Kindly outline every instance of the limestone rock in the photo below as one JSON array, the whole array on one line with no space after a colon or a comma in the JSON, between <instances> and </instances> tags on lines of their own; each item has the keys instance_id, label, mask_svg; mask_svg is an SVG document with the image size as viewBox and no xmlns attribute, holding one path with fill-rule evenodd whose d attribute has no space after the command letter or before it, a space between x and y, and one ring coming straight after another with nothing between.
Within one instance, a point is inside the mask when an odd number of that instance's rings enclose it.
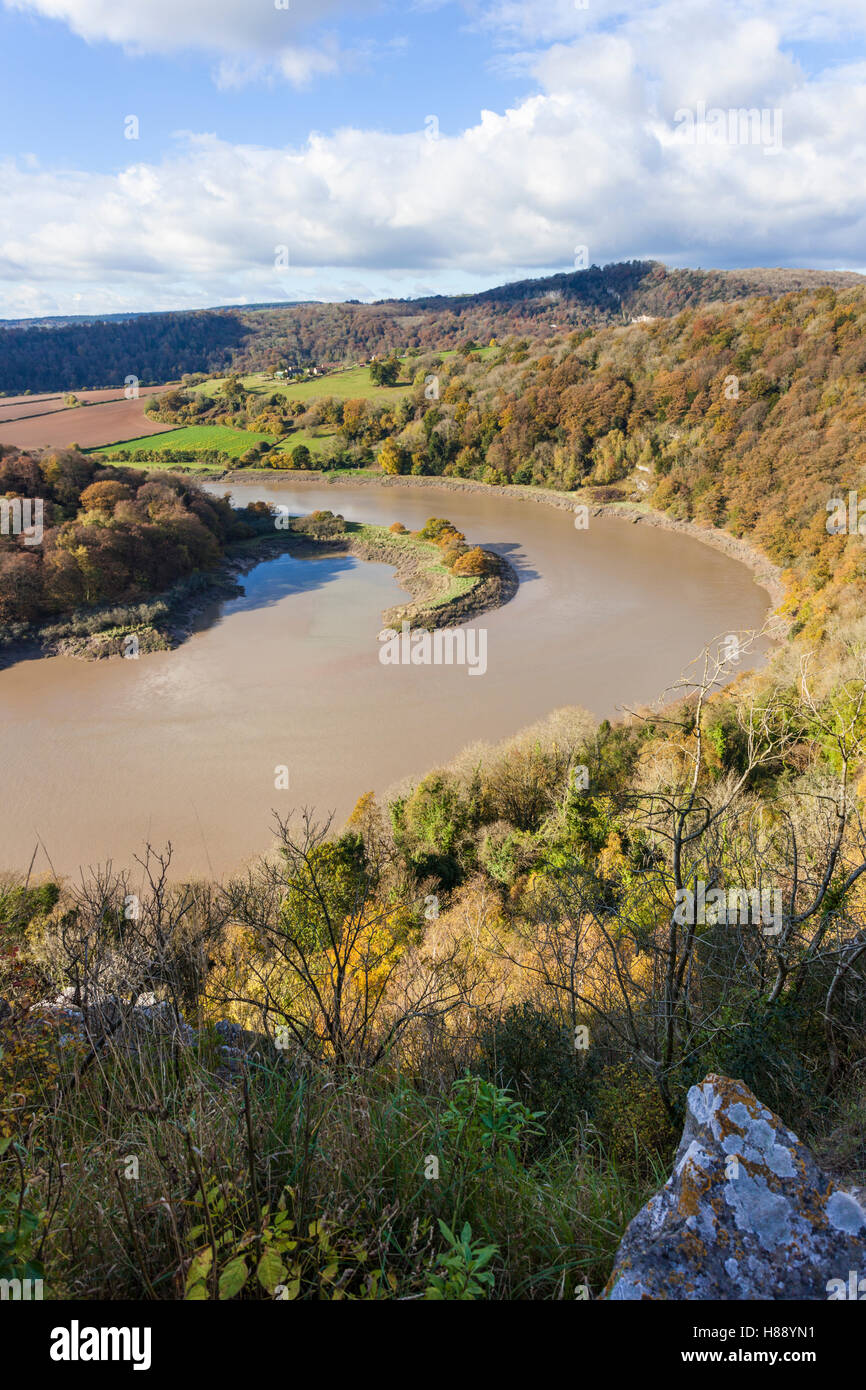
<instances>
[{"instance_id":1,"label":"limestone rock","mask_svg":"<svg viewBox=\"0 0 866 1390\"><path fill-rule=\"evenodd\" d=\"M866 1298L866 1189L844 1188L823 1172L798 1138L739 1081L711 1074L688 1092L686 1123L670 1179L628 1225L603 1297L612 1300L659 1299L789 1300L857 1297L858 1281L863 1279L861 1294Z\"/></svg>"}]
</instances>

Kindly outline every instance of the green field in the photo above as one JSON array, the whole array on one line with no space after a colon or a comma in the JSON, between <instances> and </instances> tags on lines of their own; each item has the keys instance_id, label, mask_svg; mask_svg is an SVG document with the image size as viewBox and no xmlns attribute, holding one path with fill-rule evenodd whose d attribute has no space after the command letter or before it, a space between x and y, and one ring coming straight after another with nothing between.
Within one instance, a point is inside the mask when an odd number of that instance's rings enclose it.
<instances>
[{"instance_id":1,"label":"green field","mask_svg":"<svg viewBox=\"0 0 866 1390\"><path fill-rule=\"evenodd\" d=\"M408 393L409 384L391 387L375 386L370 379L369 369L365 365L302 382L273 380L261 373L244 376L241 381L245 388L257 397L278 394L290 400L311 401L328 397L342 399L365 399L384 402L399 400ZM194 388L197 393L213 397L227 380L222 377L209 380Z\"/></svg>"},{"instance_id":2,"label":"green field","mask_svg":"<svg viewBox=\"0 0 866 1390\"><path fill-rule=\"evenodd\" d=\"M296 430L280 440L277 446L277 452L290 454L297 445L304 444L310 449L311 453L320 453L337 432L336 428L326 428L320 433L305 429Z\"/></svg>"},{"instance_id":3,"label":"green field","mask_svg":"<svg viewBox=\"0 0 866 1390\"><path fill-rule=\"evenodd\" d=\"M159 451L184 451L200 455L212 449L237 459L254 444L261 442L273 442L273 436L218 425L185 426L173 430L87 451L103 454L111 458L124 458L139 449Z\"/></svg>"},{"instance_id":4,"label":"green field","mask_svg":"<svg viewBox=\"0 0 866 1390\"><path fill-rule=\"evenodd\" d=\"M290 400L312 401L326 397L342 399L365 399L380 402L396 401L408 394L410 387L409 381L392 387L377 386L371 383L369 366L358 366L307 381L299 382L272 380L261 372L240 377L243 386L254 395L263 396L278 394ZM226 376L206 381L194 388L196 392L211 397L225 384ZM401 358L402 370L407 378L413 376L416 370L415 359ZM498 352L498 348L485 347L478 350L479 357L486 358ZM438 352L438 356L446 360L456 355L455 349Z\"/></svg>"},{"instance_id":5,"label":"green field","mask_svg":"<svg viewBox=\"0 0 866 1390\"><path fill-rule=\"evenodd\" d=\"M120 461L129 459L136 450L142 449L156 453L182 451L194 456L190 461L204 468L220 468L220 463L208 464L202 456L213 450L237 460L254 444L260 442L273 442L273 437L262 433L242 431L230 427L202 425L186 427L117 444L89 449L87 453L98 453L110 459ZM309 430L296 430L281 439L273 452L282 455L290 454L295 447L304 443L313 455L320 454L337 432L331 427L315 433ZM175 467L175 460L158 458L146 461L148 467ZM268 467L269 455L264 455L261 467Z\"/></svg>"}]
</instances>

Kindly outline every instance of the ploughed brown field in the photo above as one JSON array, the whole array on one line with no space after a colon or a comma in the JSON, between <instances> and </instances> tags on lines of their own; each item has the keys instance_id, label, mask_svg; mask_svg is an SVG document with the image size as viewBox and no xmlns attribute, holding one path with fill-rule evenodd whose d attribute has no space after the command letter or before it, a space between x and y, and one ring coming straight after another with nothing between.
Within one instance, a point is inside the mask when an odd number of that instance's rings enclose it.
<instances>
[{"instance_id":1,"label":"ploughed brown field","mask_svg":"<svg viewBox=\"0 0 866 1390\"><path fill-rule=\"evenodd\" d=\"M6 412L20 407L29 406L34 414L43 413L49 406L56 409L64 409L64 399L69 395L75 395L80 402L97 403L124 398L124 388L120 386L90 390L54 391L43 393L33 393L14 396L0 396L0 413L6 418ZM144 396L154 394L168 388L164 385L141 390L140 394Z\"/></svg>"},{"instance_id":2,"label":"ploughed brown field","mask_svg":"<svg viewBox=\"0 0 866 1390\"><path fill-rule=\"evenodd\" d=\"M145 416L144 407L148 398L169 388L165 386L142 388L138 399L126 400L120 388L74 392L79 401L94 402L83 407L65 408L63 393L34 397L21 396L0 399L0 444L17 446L21 448L65 447L74 442L83 448L107 445L170 430L175 426L154 421Z\"/></svg>"}]
</instances>

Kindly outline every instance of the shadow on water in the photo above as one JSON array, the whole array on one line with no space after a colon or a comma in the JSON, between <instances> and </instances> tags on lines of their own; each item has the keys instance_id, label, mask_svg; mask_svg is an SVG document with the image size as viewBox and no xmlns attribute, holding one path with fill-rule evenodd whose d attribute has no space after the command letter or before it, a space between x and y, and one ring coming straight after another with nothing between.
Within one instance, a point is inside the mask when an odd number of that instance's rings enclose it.
<instances>
[{"instance_id":1,"label":"shadow on water","mask_svg":"<svg viewBox=\"0 0 866 1390\"><path fill-rule=\"evenodd\" d=\"M190 634L204 632L232 614L270 607L288 595L320 589L358 564L357 559L349 554L324 552L319 554L298 556L287 552L261 562L234 583L235 597L218 599L207 603L189 618L185 631ZM20 663L45 659L45 652L39 641L29 640L0 649L0 672Z\"/></svg>"},{"instance_id":2,"label":"shadow on water","mask_svg":"<svg viewBox=\"0 0 866 1390\"><path fill-rule=\"evenodd\" d=\"M45 653L38 641L28 641L21 643L12 643L7 647L0 650L0 672L24 662L44 660Z\"/></svg>"},{"instance_id":3,"label":"shadow on water","mask_svg":"<svg viewBox=\"0 0 866 1390\"><path fill-rule=\"evenodd\" d=\"M511 542L493 542L485 540L483 544L485 548L493 551L508 560L521 582L540 579L541 575L539 571L527 563L523 549L519 543Z\"/></svg>"},{"instance_id":4,"label":"shadow on water","mask_svg":"<svg viewBox=\"0 0 866 1390\"><path fill-rule=\"evenodd\" d=\"M358 562L355 557L342 554L329 554L299 557L287 552L256 566L239 580L243 592L237 597L221 602L217 610L217 620L241 612L270 607L291 594L319 589L356 566Z\"/></svg>"}]
</instances>

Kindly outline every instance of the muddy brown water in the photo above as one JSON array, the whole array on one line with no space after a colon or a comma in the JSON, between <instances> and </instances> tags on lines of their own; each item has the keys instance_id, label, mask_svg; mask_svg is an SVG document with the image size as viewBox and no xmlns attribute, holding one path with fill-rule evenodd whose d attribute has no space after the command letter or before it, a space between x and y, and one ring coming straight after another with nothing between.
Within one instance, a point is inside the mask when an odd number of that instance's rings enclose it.
<instances>
[{"instance_id":1,"label":"muddy brown water","mask_svg":"<svg viewBox=\"0 0 866 1390\"><path fill-rule=\"evenodd\" d=\"M215 606L202 630L173 652L95 663L60 658L26 661L0 672L0 715L4 736L4 791L0 813L0 867L20 871L37 848L35 872L71 873L109 860L132 868L146 841L173 845L173 869L181 875L225 875L272 844L271 812L307 805L345 820L360 794L427 771L478 739L500 740L563 705L581 705L600 717L659 698L713 637L762 627L769 600L745 566L687 536L612 519L592 518L588 531L576 531L571 514L515 499L426 488L340 487L278 479L231 487L236 505L263 497L301 513L325 506L351 519L417 527L430 515L447 516L473 541L505 553L520 574L520 591L510 603L469 625L487 631L487 672L472 677L465 666L383 665L379 659L382 609L405 599L389 567L345 556L265 560L244 578L244 597ZM275 769L288 768L289 790L275 789Z\"/></svg>"}]
</instances>

